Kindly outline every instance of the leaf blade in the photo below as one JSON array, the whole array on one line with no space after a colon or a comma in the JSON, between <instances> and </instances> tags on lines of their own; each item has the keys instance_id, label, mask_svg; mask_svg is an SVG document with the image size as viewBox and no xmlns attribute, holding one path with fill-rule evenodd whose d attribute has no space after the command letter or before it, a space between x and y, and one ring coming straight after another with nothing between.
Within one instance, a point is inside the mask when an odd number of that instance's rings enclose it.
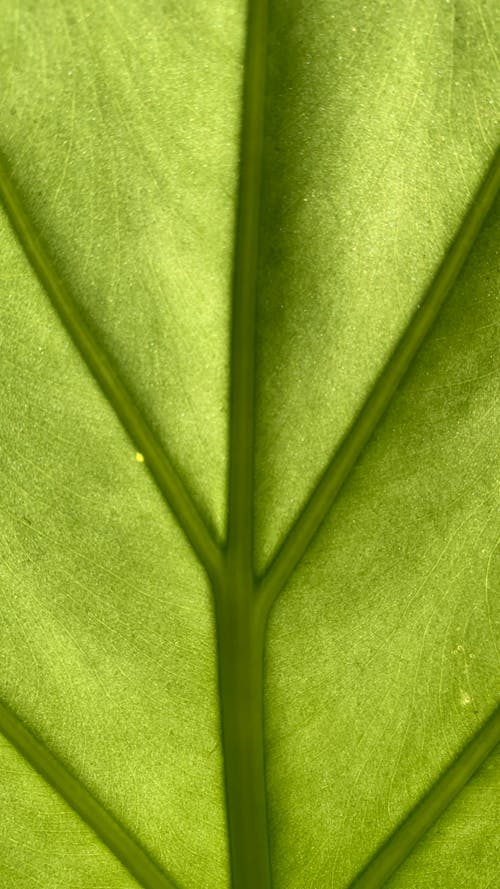
<instances>
[{"instance_id":1,"label":"leaf blade","mask_svg":"<svg viewBox=\"0 0 500 889\"><path fill-rule=\"evenodd\" d=\"M494 256L489 219L436 328L339 496L333 520L327 515L272 614L266 653L266 771L271 794L273 877L278 887L345 885L490 713L495 639L493 446L487 444L495 414L487 400L493 391ZM495 123L487 104L494 85L493 5L453 4L377 5L321 0L315 5L277 2L272 5L258 339L256 548L259 571L280 540L426 288L490 156ZM8 232L3 272L6 326L4 416L0 439L5 476L0 517L6 627L2 656L1 688L23 718L182 884L228 885L222 794L213 604L203 575L113 418L58 331L28 270L11 257ZM169 454L213 540L225 540L226 434L230 263L245 4L201 0L190 10L171 0L101 7L92 0L82 12L59 3L47 10L7 4L5 146L30 217L47 240L58 269L150 425ZM48 887L68 883L40 844L39 858ZM225 678L242 658L233 649ZM243 729L252 720L241 706Z\"/></svg>"}]
</instances>

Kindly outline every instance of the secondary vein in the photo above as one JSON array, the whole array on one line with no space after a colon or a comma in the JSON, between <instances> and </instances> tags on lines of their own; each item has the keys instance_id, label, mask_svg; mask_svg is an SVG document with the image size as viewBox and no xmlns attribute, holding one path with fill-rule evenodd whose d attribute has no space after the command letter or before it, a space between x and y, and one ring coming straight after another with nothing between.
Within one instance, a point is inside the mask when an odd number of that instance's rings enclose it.
<instances>
[{"instance_id":1,"label":"secondary vein","mask_svg":"<svg viewBox=\"0 0 500 889\"><path fill-rule=\"evenodd\" d=\"M494 713L459 755L444 774L438 779L431 789L371 860L351 885L350 889L378 889L383 886L393 873L407 858L415 846L472 778L500 741L500 707Z\"/></svg>"},{"instance_id":2,"label":"secondary vein","mask_svg":"<svg viewBox=\"0 0 500 889\"><path fill-rule=\"evenodd\" d=\"M498 152L463 222L445 256L421 305L414 315L389 360L370 393L350 430L337 450L300 515L289 532L271 565L259 583L259 594L268 610L297 566L314 536L331 508L363 451L391 403L417 353L434 323L444 301L457 278L466 260L498 193L500 186L500 152Z\"/></svg>"},{"instance_id":3,"label":"secondary vein","mask_svg":"<svg viewBox=\"0 0 500 889\"><path fill-rule=\"evenodd\" d=\"M147 465L158 487L179 522L198 557L212 580L220 576L221 555L218 547L189 494L169 459L123 383L107 355L83 319L68 289L53 265L46 250L24 208L10 176L5 160L0 155L0 194L9 218L25 253L60 317L87 365L137 448L144 456Z\"/></svg>"},{"instance_id":4,"label":"secondary vein","mask_svg":"<svg viewBox=\"0 0 500 889\"><path fill-rule=\"evenodd\" d=\"M145 889L178 889L177 884L154 863L137 841L132 838L123 827L92 795L78 779L74 777L40 740L34 737L9 708L0 701L0 731L27 761L66 801L91 828Z\"/></svg>"}]
</instances>

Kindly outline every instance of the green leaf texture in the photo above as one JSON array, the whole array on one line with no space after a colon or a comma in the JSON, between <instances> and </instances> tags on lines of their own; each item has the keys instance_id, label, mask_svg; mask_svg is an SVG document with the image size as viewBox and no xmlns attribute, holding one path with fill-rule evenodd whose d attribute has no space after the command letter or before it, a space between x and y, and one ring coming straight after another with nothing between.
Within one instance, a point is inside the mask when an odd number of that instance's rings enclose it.
<instances>
[{"instance_id":1,"label":"green leaf texture","mask_svg":"<svg viewBox=\"0 0 500 889\"><path fill-rule=\"evenodd\" d=\"M4 1L0 26L1 71L0 386L0 889L378 889L491 889L498 884L498 584L498 328L499 314L498 5L491 0L423 0L419 3L351 0L116 0Z\"/></svg>"}]
</instances>

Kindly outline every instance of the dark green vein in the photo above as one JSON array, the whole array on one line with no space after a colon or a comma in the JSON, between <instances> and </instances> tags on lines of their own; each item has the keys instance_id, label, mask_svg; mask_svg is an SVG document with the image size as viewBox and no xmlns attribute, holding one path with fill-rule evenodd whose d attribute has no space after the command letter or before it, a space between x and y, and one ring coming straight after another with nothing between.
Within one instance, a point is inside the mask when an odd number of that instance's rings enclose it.
<instances>
[{"instance_id":1,"label":"dark green vein","mask_svg":"<svg viewBox=\"0 0 500 889\"><path fill-rule=\"evenodd\" d=\"M415 846L465 787L500 741L500 709L498 709L475 736L448 769L437 781L431 789L375 855L351 885L350 889L377 889L385 884L394 872L407 858Z\"/></svg>"},{"instance_id":2,"label":"dark green vein","mask_svg":"<svg viewBox=\"0 0 500 889\"><path fill-rule=\"evenodd\" d=\"M145 889L178 889L174 881L163 873L142 848L113 817L40 741L31 734L8 707L0 702L0 730L24 758L66 801L91 828Z\"/></svg>"},{"instance_id":3,"label":"dark green vein","mask_svg":"<svg viewBox=\"0 0 500 889\"><path fill-rule=\"evenodd\" d=\"M347 435L336 452L313 493L290 531L259 586L259 593L268 609L272 603L300 561L315 534L331 508L348 477L393 399L411 364L431 328L446 297L456 280L472 248L500 187L500 153L497 153L488 173L451 245L446 254L420 307L416 312L368 397Z\"/></svg>"},{"instance_id":4,"label":"dark green vein","mask_svg":"<svg viewBox=\"0 0 500 889\"><path fill-rule=\"evenodd\" d=\"M241 135L239 187L236 222L232 301L231 369L227 551L223 577L220 584L214 584L222 741L224 756L226 805L233 889L271 889L264 759L263 667L265 621L256 601L252 554L253 538L253 474L255 322L264 117L267 22L267 0L251 0L248 4Z\"/></svg>"},{"instance_id":5,"label":"dark green vein","mask_svg":"<svg viewBox=\"0 0 500 889\"><path fill-rule=\"evenodd\" d=\"M262 619L262 613L249 598L238 606L234 607L234 583L229 576L225 595L219 591L215 598L218 652L219 690L225 777L225 792L230 856L232 889L272 889L270 864L265 774L263 704L265 623Z\"/></svg>"},{"instance_id":6,"label":"dark green vein","mask_svg":"<svg viewBox=\"0 0 500 889\"><path fill-rule=\"evenodd\" d=\"M66 286L57 273L39 237L26 213L9 174L5 160L0 156L0 193L9 218L27 257L84 360L100 386L136 447L144 456L147 465L155 481L211 579L219 577L221 564L221 554L201 516L170 461L122 382L112 364L82 318Z\"/></svg>"},{"instance_id":7,"label":"dark green vein","mask_svg":"<svg viewBox=\"0 0 500 889\"><path fill-rule=\"evenodd\" d=\"M263 145L265 71L266 63L267 0L250 0L248 16L241 138L240 167L232 293L231 381L230 406L228 533L228 548L240 567L247 571L252 564L254 404L255 323L259 225Z\"/></svg>"}]
</instances>

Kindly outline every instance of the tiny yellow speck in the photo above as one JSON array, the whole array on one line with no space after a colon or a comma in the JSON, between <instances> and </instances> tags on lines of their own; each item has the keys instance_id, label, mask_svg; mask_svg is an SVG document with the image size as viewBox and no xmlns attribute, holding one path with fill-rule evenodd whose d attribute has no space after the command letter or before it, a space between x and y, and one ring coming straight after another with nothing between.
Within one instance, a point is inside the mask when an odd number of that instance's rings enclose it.
<instances>
[{"instance_id":1,"label":"tiny yellow speck","mask_svg":"<svg viewBox=\"0 0 500 889\"><path fill-rule=\"evenodd\" d=\"M135 458L137 462L142 463L144 462L144 456L142 453L138 452L136 452Z\"/></svg>"}]
</instances>

